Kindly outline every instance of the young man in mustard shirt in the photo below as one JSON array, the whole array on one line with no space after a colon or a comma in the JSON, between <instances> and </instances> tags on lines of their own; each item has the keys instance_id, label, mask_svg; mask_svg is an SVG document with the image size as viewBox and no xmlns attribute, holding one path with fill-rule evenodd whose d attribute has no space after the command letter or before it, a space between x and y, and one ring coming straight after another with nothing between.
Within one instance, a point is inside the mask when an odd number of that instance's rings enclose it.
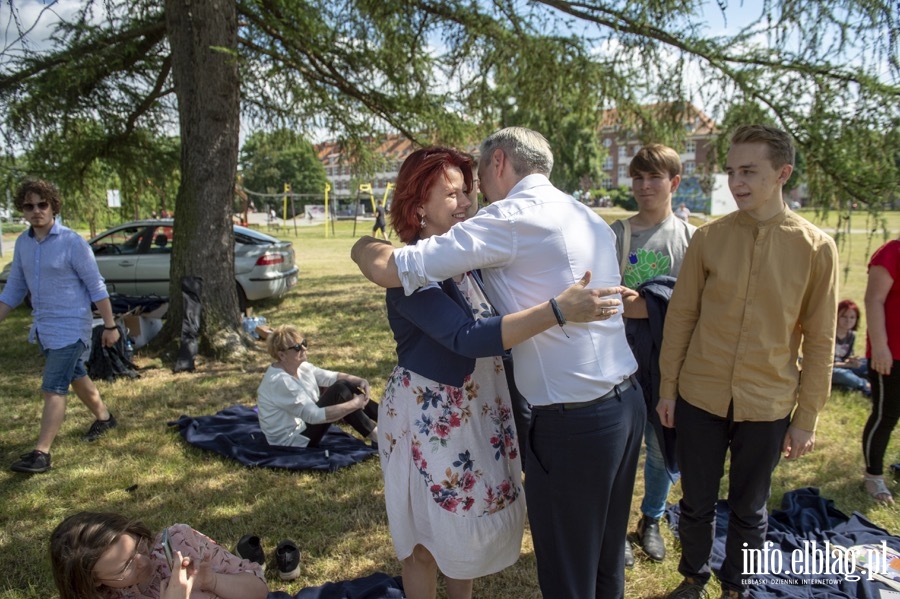
<instances>
[{"instance_id":1,"label":"young man in mustard shirt","mask_svg":"<svg viewBox=\"0 0 900 599\"><path fill-rule=\"evenodd\" d=\"M794 147L787 133L771 127L757 125L740 127L733 136L726 163L729 186L739 210L699 228L691 239L668 310L660 359L661 375L660 400L657 410L663 426L677 429L676 453L682 476L679 531L683 553L678 567L685 580L669 595L669 599L695 599L705 596L704 587L711 574L709 563L715 522L715 508L727 450L731 451L728 498L729 516L724 563L718 574L724 599L747 597L742 581L755 573L743 571L743 551L763 548L767 525L766 507L772 473L782 454L787 460L799 458L814 449L816 420L830 392L837 300L837 255L834 240L785 206L781 190L793 171ZM802 349L803 381L797 362Z\"/></svg>"}]
</instances>

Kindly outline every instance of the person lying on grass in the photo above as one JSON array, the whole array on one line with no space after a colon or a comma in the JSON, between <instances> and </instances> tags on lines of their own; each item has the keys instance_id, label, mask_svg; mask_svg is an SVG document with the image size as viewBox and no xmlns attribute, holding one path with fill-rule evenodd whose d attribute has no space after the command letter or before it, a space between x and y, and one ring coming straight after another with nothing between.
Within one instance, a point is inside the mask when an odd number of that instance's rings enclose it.
<instances>
[{"instance_id":1,"label":"person lying on grass","mask_svg":"<svg viewBox=\"0 0 900 599\"><path fill-rule=\"evenodd\" d=\"M262 599L269 593L261 566L232 554L209 538L184 524L175 524L155 535L142 523L115 513L79 512L63 520L51 535L50 554L54 580L61 599Z\"/></svg>"}]
</instances>

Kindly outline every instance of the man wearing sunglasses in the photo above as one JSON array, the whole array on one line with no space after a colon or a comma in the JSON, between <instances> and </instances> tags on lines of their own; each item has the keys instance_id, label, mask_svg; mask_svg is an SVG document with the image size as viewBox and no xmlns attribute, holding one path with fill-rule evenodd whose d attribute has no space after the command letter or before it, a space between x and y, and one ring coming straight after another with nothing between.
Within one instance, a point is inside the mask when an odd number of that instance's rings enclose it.
<instances>
[{"instance_id":1,"label":"man wearing sunglasses","mask_svg":"<svg viewBox=\"0 0 900 599\"><path fill-rule=\"evenodd\" d=\"M13 472L40 473L50 469L50 448L64 420L69 385L96 418L83 439L93 441L118 424L87 374L83 356L90 343L93 316L90 302L95 304L103 320L102 344L108 348L120 340L107 290L89 245L81 236L55 221L61 205L58 189L49 182L30 178L21 184L15 194L15 204L32 226L16 240L11 272L0 296L0 322L31 293L33 322L28 341L38 344L46 359L41 387L44 403L39 436L34 449L12 464Z\"/></svg>"}]
</instances>

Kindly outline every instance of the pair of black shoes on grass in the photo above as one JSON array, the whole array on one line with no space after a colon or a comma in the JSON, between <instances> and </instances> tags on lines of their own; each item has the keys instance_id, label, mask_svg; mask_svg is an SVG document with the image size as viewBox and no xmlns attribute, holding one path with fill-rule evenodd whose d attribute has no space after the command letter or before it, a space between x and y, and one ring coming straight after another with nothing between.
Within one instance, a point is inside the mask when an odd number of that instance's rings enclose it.
<instances>
[{"instance_id":1,"label":"pair of black shoes on grass","mask_svg":"<svg viewBox=\"0 0 900 599\"><path fill-rule=\"evenodd\" d=\"M287 539L279 542L276 548L275 559L279 578L285 581L294 580L300 576L300 553L298 547L292 540ZM235 554L242 558L260 564L265 570L266 564L266 557L258 536L252 535L244 535L236 545Z\"/></svg>"}]
</instances>

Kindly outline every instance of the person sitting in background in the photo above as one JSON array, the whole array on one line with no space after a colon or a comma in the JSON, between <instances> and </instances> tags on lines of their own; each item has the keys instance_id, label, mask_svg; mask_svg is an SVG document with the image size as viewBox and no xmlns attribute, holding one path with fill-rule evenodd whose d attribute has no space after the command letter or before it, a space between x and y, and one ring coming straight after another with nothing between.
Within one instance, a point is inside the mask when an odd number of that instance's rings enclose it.
<instances>
[{"instance_id":1,"label":"person sitting in background","mask_svg":"<svg viewBox=\"0 0 900 599\"><path fill-rule=\"evenodd\" d=\"M332 423L343 419L366 439L377 440L377 404L369 400L369 382L360 377L320 368L308 363L308 343L293 326L283 325L274 329L267 339L267 351L276 362L269 366L258 389L258 405L260 426L269 443L277 446L316 447ZM320 386L327 388L320 396Z\"/></svg>"},{"instance_id":2,"label":"person sitting in background","mask_svg":"<svg viewBox=\"0 0 900 599\"><path fill-rule=\"evenodd\" d=\"M50 541L51 568L60 599L262 599L268 592L261 565L233 555L204 535L183 524L175 524L167 528L172 558L171 566L162 543L163 532L154 536L144 524L115 513L80 512L63 520L52 533Z\"/></svg>"},{"instance_id":3,"label":"person sitting in background","mask_svg":"<svg viewBox=\"0 0 900 599\"><path fill-rule=\"evenodd\" d=\"M678 218L687 223L691 214L690 210L687 208L686 204L682 202L678 206L674 211L674 215Z\"/></svg>"},{"instance_id":4,"label":"person sitting in background","mask_svg":"<svg viewBox=\"0 0 900 599\"><path fill-rule=\"evenodd\" d=\"M854 347L859 321L860 310L857 304L851 300L845 299L838 303L834 366L832 376L832 385L849 389L861 391L867 396L871 394L871 386L867 379L868 369L866 359L854 356Z\"/></svg>"}]
</instances>

